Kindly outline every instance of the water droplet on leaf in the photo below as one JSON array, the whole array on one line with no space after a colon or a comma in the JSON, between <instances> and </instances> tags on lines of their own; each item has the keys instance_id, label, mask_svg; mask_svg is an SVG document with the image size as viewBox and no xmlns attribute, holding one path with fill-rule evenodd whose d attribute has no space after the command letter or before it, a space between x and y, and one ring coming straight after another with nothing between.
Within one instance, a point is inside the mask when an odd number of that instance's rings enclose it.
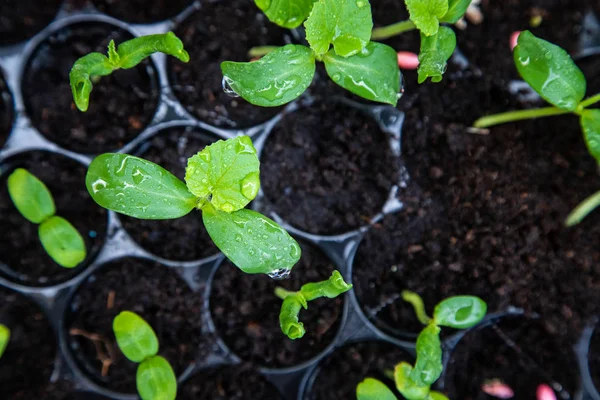
<instances>
[{"instance_id":1,"label":"water droplet on leaf","mask_svg":"<svg viewBox=\"0 0 600 400\"><path fill-rule=\"evenodd\" d=\"M223 76L222 81L222 86L223 90L228 96L236 98L240 96L232 89L231 85L233 85L234 81L230 78L226 76Z\"/></svg>"},{"instance_id":2,"label":"water droplet on leaf","mask_svg":"<svg viewBox=\"0 0 600 400\"><path fill-rule=\"evenodd\" d=\"M257 196L260 185L260 180L258 172L251 172L242 180L241 187L241 191L243 196L250 200L252 200Z\"/></svg>"},{"instance_id":3,"label":"water droplet on leaf","mask_svg":"<svg viewBox=\"0 0 600 400\"><path fill-rule=\"evenodd\" d=\"M285 269L281 268L283 269L277 269L272 271L267 274L270 278L277 280L287 279L290 275L291 271L290 269Z\"/></svg>"}]
</instances>

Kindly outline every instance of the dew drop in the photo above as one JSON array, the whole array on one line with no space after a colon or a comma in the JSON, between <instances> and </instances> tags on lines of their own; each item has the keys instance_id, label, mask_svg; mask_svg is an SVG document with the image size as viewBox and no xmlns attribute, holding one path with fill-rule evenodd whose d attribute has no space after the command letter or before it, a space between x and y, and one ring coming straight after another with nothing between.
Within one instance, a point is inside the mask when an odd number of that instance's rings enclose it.
<instances>
[{"instance_id":1,"label":"dew drop","mask_svg":"<svg viewBox=\"0 0 600 400\"><path fill-rule=\"evenodd\" d=\"M282 269L277 269L270 272L267 275L271 278L275 280L281 280L289 278L291 271L290 269L286 269L280 268Z\"/></svg>"},{"instance_id":2,"label":"dew drop","mask_svg":"<svg viewBox=\"0 0 600 400\"><path fill-rule=\"evenodd\" d=\"M287 55L290 55L296 52L296 48L295 45L289 44L288 44L283 47L283 53Z\"/></svg>"},{"instance_id":3,"label":"dew drop","mask_svg":"<svg viewBox=\"0 0 600 400\"><path fill-rule=\"evenodd\" d=\"M365 2L362 0L358 0L356 3L357 7L361 8L365 6Z\"/></svg>"},{"instance_id":4,"label":"dew drop","mask_svg":"<svg viewBox=\"0 0 600 400\"><path fill-rule=\"evenodd\" d=\"M211 156L209 152L207 151L203 151L199 153L200 158L207 163L209 163L211 159Z\"/></svg>"},{"instance_id":5,"label":"dew drop","mask_svg":"<svg viewBox=\"0 0 600 400\"><path fill-rule=\"evenodd\" d=\"M221 210L226 212L229 213L233 212L234 210L234 206L231 204L227 202L220 206Z\"/></svg>"},{"instance_id":6,"label":"dew drop","mask_svg":"<svg viewBox=\"0 0 600 400\"><path fill-rule=\"evenodd\" d=\"M235 239L237 242L241 242L243 238L242 239L242 235L238 234L235 235Z\"/></svg>"},{"instance_id":7,"label":"dew drop","mask_svg":"<svg viewBox=\"0 0 600 400\"><path fill-rule=\"evenodd\" d=\"M518 60L521 65L525 66L529 65L530 61L530 57L520 57L519 60Z\"/></svg>"},{"instance_id":8,"label":"dew drop","mask_svg":"<svg viewBox=\"0 0 600 400\"><path fill-rule=\"evenodd\" d=\"M295 259L299 257L301 250L298 244L296 243L294 243L290 245L290 249L289 253L290 257L294 258Z\"/></svg>"},{"instance_id":9,"label":"dew drop","mask_svg":"<svg viewBox=\"0 0 600 400\"><path fill-rule=\"evenodd\" d=\"M222 87L224 92L229 96L235 98L240 97L233 89L231 86L234 82L232 79L226 76L223 76L222 81Z\"/></svg>"},{"instance_id":10,"label":"dew drop","mask_svg":"<svg viewBox=\"0 0 600 400\"><path fill-rule=\"evenodd\" d=\"M341 78L341 74L339 73L334 73L332 77L332 79L336 82L338 82Z\"/></svg>"},{"instance_id":11,"label":"dew drop","mask_svg":"<svg viewBox=\"0 0 600 400\"><path fill-rule=\"evenodd\" d=\"M257 196L260 185L260 180L258 172L250 172L242 181L241 186L241 190L242 194L245 198L249 200L253 200Z\"/></svg>"}]
</instances>

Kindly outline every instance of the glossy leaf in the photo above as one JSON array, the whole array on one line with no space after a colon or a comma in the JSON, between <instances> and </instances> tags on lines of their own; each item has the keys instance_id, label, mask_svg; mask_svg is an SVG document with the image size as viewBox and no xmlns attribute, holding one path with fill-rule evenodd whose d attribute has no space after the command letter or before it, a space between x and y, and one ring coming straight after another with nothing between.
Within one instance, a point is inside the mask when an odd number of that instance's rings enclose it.
<instances>
[{"instance_id":1,"label":"glossy leaf","mask_svg":"<svg viewBox=\"0 0 600 400\"><path fill-rule=\"evenodd\" d=\"M518 44L514 51L514 58L517 69L524 80L543 98L550 103L559 108L570 111L574 111L582 100L586 91L586 81L582 72L575 64L566 51L551 43L536 37L529 31L524 31L519 35Z\"/></svg>"},{"instance_id":2,"label":"glossy leaf","mask_svg":"<svg viewBox=\"0 0 600 400\"><path fill-rule=\"evenodd\" d=\"M416 345L417 359L414 367L410 375L412 380L418 385L424 386L433 384L438 379L441 374L443 369L442 360L442 353L441 342L439 336L440 328L431 322L429 325L422 330L418 337Z\"/></svg>"},{"instance_id":3,"label":"glossy leaf","mask_svg":"<svg viewBox=\"0 0 600 400\"><path fill-rule=\"evenodd\" d=\"M58 264L66 268L74 268L85 260L87 254L85 243L81 235L72 224L63 218L58 216L54 216L44 221L39 227L38 234L43 247L49 256Z\"/></svg>"},{"instance_id":4,"label":"glossy leaf","mask_svg":"<svg viewBox=\"0 0 600 400\"><path fill-rule=\"evenodd\" d=\"M340 272L335 269L329 279L324 281L304 284L301 288L300 292L308 302L321 297L334 298L346 292L352 288L352 285L345 282Z\"/></svg>"},{"instance_id":5,"label":"glossy leaf","mask_svg":"<svg viewBox=\"0 0 600 400\"><path fill-rule=\"evenodd\" d=\"M302 308L302 307L307 308L306 301L298 294L294 294L287 297L283 300L279 318L281 331L292 340L302 338L306 332L303 323L299 321L299 314Z\"/></svg>"},{"instance_id":6,"label":"glossy leaf","mask_svg":"<svg viewBox=\"0 0 600 400\"><path fill-rule=\"evenodd\" d=\"M413 370L412 366L406 362L402 362L396 366L394 372L394 377L397 390L407 399L426 399L430 391L430 386L418 386L411 378L412 370Z\"/></svg>"},{"instance_id":7,"label":"glossy leaf","mask_svg":"<svg viewBox=\"0 0 600 400\"><path fill-rule=\"evenodd\" d=\"M448 0L448 10L444 16L444 17L439 20L442 22L453 24L459 21L464 15L472 1L473 0Z\"/></svg>"},{"instance_id":8,"label":"glossy leaf","mask_svg":"<svg viewBox=\"0 0 600 400\"><path fill-rule=\"evenodd\" d=\"M167 360L160 356L152 356L141 363L138 367L136 375L136 384L138 392L142 400L175 400L177 393L177 381L173 369Z\"/></svg>"},{"instance_id":9,"label":"glossy leaf","mask_svg":"<svg viewBox=\"0 0 600 400\"><path fill-rule=\"evenodd\" d=\"M371 378L365 378L357 387L356 394L357 392L357 400L397 400L397 398L394 394L385 384L378 380Z\"/></svg>"},{"instance_id":10,"label":"glossy leaf","mask_svg":"<svg viewBox=\"0 0 600 400\"><path fill-rule=\"evenodd\" d=\"M306 31L306 38L310 45L317 55L321 56L328 52L330 45L334 46L337 56L346 57L359 53L369 43L373 26L370 4L368 0L320 0L314 4L311 14L305 23Z\"/></svg>"},{"instance_id":11,"label":"glossy leaf","mask_svg":"<svg viewBox=\"0 0 600 400\"><path fill-rule=\"evenodd\" d=\"M130 361L138 363L157 354L159 347L158 339L153 329L145 320L135 313L128 311L123 311L113 320L113 330L119 347L123 353Z\"/></svg>"},{"instance_id":12,"label":"glossy leaf","mask_svg":"<svg viewBox=\"0 0 600 400\"><path fill-rule=\"evenodd\" d=\"M363 51L353 56L345 58L337 55L333 50L329 51L323 59L328 74L333 81L340 86L366 99L390 104L395 106L400 96L400 72L397 62L397 53L389 46L371 41Z\"/></svg>"},{"instance_id":13,"label":"glossy leaf","mask_svg":"<svg viewBox=\"0 0 600 400\"><path fill-rule=\"evenodd\" d=\"M266 274L281 270L290 270L299 260L301 253L298 243L281 227L270 219L256 212L244 209L231 213L227 213L216 209L209 204L204 207L202 212L204 224L212 240L223 253L239 268L243 271L250 274L262 273Z\"/></svg>"},{"instance_id":14,"label":"glossy leaf","mask_svg":"<svg viewBox=\"0 0 600 400\"><path fill-rule=\"evenodd\" d=\"M418 83L423 83L427 78L431 78L432 82L436 83L441 81L447 67L447 61L452 55L456 47L456 36L453 30L447 27L440 27L437 33L431 36L426 36L421 33L421 48L419 56L418 79Z\"/></svg>"},{"instance_id":15,"label":"glossy leaf","mask_svg":"<svg viewBox=\"0 0 600 400\"><path fill-rule=\"evenodd\" d=\"M487 310L487 304L479 298L474 296L456 296L445 299L435 307L434 314L434 320L437 325L461 329L469 328L477 324L485 317Z\"/></svg>"},{"instance_id":16,"label":"glossy leaf","mask_svg":"<svg viewBox=\"0 0 600 400\"><path fill-rule=\"evenodd\" d=\"M309 15L316 0L255 0L256 5L262 10L270 21L282 27L290 29L296 28L304 22Z\"/></svg>"},{"instance_id":17,"label":"glossy leaf","mask_svg":"<svg viewBox=\"0 0 600 400\"><path fill-rule=\"evenodd\" d=\"M7 183L8 191L11 199L17 209L23 217L33 223L38 224L54 215L56 211L53 197L43 182L28 171L22 168L17 168L8 178Z\"/></svg>"},{"instance_id":18,"label":"glossy leaf","mask_svg":"<svg viewBox=\"0 0 600 400\"><path fill-rule=\"evenodd\" d=\"M189 191L200 199L209 199L214 207L222 211L231 212L244 208L248 203L256 197L260 187L259 167L260 163L255 149L251 140L248 136L240 136L226 141L220 140L206 147L188 160L185 179Z\"/></svg>"},{"instance_id":19,"label":"glossy leaf","mask_svg":"<svg viewBox=\"0 0 600 400\"><path fill-rule=\"evenodd\" d=\"M89 166L86 178L86 186L91 196L100 206L123 214L142 219L172 219L181 217L189 213L196 206L197 198L189 192L185 184L176 177L155 163L133 156L125 154L107 153L96 157Z\"/></svg>"},{"instance_id":20,"label":"glossy leaf","mask_svg":"<svg viewBox=\"0 0 600 400\"><path fill-rule=\"evenodd\" d=\"M11 334L10 329L6 326L2 324L0 324L0 358L1 360L3 354L7 347L10 340L10 336Z\"/></svg>"},{"instance_id":21,"label":"glossy leaf","mask_svg":"<svg viewBox=\"0 0 600 400\"><path fill-rule=\"evenodd\" d=\"M252 104L265 107L274 107L283 105L299 97L310 85L313 79L315 71L315 61L313 53L306 46L288 44L270 52L259 60L254 62L222 62L221 67L225 81L233 91Z\"/></svg>"},{"instance_id":22,"label":"glossy leaf","mask_svg":"<svg viewBox=\"0 0 600 400\"><path fill-rule=\"evenodd\" d=\"M428 400L449 400L449 398L443 394L439 392L433 391L431 391L428 396L427 399Z\"/></svg>"},{"instance_id":23,"label":"glossy leaf","mask_svg":"<svg viewBox=\"0 0 600 400\"><path fill-rule=\"evenodd\" d=\"M438 32L439 26L439 20L443 18L448 11L448 0L405 0L406 5L410 15L410 19L414 22L417 28L426 36L434 35Z\"/></svg>"},{"instance_id":24,"label":"glossy leaf","mask_svg":"<svg viewBox=\"0 0 600 400\"><path fill-rule=\"evenodd\" d=\"M580 121L585 141L589 152L600 164L600 109L585 109L581 115Z\"/></svg>"}]
</instances>

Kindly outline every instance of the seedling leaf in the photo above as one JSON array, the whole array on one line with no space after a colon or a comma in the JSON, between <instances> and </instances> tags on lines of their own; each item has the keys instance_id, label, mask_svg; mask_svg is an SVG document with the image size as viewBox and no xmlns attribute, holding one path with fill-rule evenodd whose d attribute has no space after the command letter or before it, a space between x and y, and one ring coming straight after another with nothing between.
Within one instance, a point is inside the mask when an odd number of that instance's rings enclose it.
<instances>
[{"instance_id":1,"label":"seedling leaf","mask_svg":"<svg viewBox=\"0 0 600 400\"><path fill-rule=\"evenodd\" d=\"M258 61L252 62L236 62L226 61L221 64L224 81L239 95L247 101L255 105L266 107L273 107L280 106L289 102L300 96L312 82L315 71L315 60L313 52L305 46L288 44L269 53Z\"/></svg>"},{"instance_id":2,"label":"seedling leaf","mask_svg":"<svg viewBox=\"0 0 600 400\"><path fill-rule=\"evenodd\" d=\"M551 43L536 37L529 31L523 31L519 36L517 46L514 50L514 59L517 69L524 80L543 98L550 103L559 108L570 111L574 111L582 100L586 91L586 81L582 71L578 68L565 50Z\"/></svg>"},{"instance_id":3,"label":"seedling leaf","mask_svg":"<svg viewBox=\"0 0 600 400\"><path fill-rule=\"evenodd\" d=\"M469 328L477 324L484 318L487 311L487 304L480 298L473 296L454 296L444 300L437 305L434 310L434 320L437 325L461 329Z\"/></svg>"},{"instance_id":4,"label":"seedling leaf","mask_svg":"<svg viewBox=\"0 0 600 400\"><path fill-rule=\"evenodd\" d=\"M447 61L452 55L456 47L456 36L453 30L447 27L440 27L437 33L431 36L427 36L421 33L421 50L419 56L418 82L423 83L427 78L431 78L431 81L435 83L440 82L447 66Z\"/></svg>"},{"instance_id":5,"label":"seedling leaf","mask_svg":"<svg viewBox=\"0 0 600 400\"><path fill-rule=\"evenodd\" d=\"M323 60L328 74L333 81L340 86L366 99L396 105L399 97L400 85L400 73L397 62L397 54L392 48L386 45L374 42L370 42L360 53L347 58L337 55L335 51L331 50L326 54Z\"/></svg>"},{"instance_id":6,"label":"seedling leaf","mask_svg":"<svg viewBox=\"0 0 600 400\"><path fill-rule=\"evenodd\" d=\"M357 400L397 400L397 398L391 390L384 384L380 381L372 378L365 378L357 387Z\"/></svg>"},{"instance_id":7,"label":"seedling leaf","mask_svg":"<svg viewBox=\"0 0 600 400\"><path fill-rule=\"evenodd\" d=\"M299 314L303 306L302 301L299 297L299 293L286 297L283 301L279 317L280 323L280 327L283 333L293 340L298 339L303 337L305 333L305 329L303 323L299 321Z\"/></svg>"},{"instance_id":8,"label":"seedling leaf","mask_svg":"<svg viewBox=\"0 0 600 400\"><path fill-rule=\"evenodd\" d=\"M441 374L443 369L442 360L442 350L439 336L440 328L431 322L427 327L422 330L418 337L416 345L417 359L414 367L410 375L411 379L418 385L423 386L430 386L438 379Z\"/></svg>"},{"instance_id":9,"label":"seedling leaf","mask_svg":"<svg viewBox=\"0 0 600 400\"><path fill-rule=\"evenodd\" d=\"M449 9L448 0L405 0L406 5L409 12L410 18L421 32L423 35L428 36L434 35L438 32L439 26L439 20L445 16Z\"/></svg>"},{"instance_id":10,"label":"seedling leaf","mask_svg":"<svg viewBox=\"0 0 600 400\"><path fill-rule=\"evenodd\" d=\"M402 362L395 366L394 377L397 390L407 399L426 399L430 391L430 386L419 386L410 378L413 370L412 366L406 362Z\"/></svg>"},{"instance_id":11,"label":"seedling leaf","mask_svg":"<svg viewBox=\"0 0 600 400\"><path fill-rule=\"evenodd\" d=\"M10 329L6 326L2 324L0 324L0 358L1 360L3 354L7 347L10 340L10 336L11 334Z\"/></svg>"},{"instance_id":12,"label":"seedling leaf","mask_svg":"<svg viewBox=\"0 0 600 400\"><path fill-rule=\"evenodd\" d=\"M443 394L439 392L433 391L432 390L429 394L427 399L430 400L449 400L448 397Z\"/></svg>"},{"instance_id":13,"label":"seedling leaf","mask_svg":"<svg viewBox=\"0 0 600 400\"><path fill-rule=\"evenodd\" d=\"M282 27L290 29L296 28L306 20L312 10L313 4L316 0L255 0L256 5L261 9L270 21Z\"/></svg>"},{"instance_id":14,"label":"seedling leaf","mask_svg":"<svg viewBox=\"0 0 600 400\"><path fill-rule=\"evenodd\" d=\"M80 58L75 62L70 72L69 79L74 101L78 109L83 112L87 111L89 106L89 98L93 87L92 78L100 76L106 76L111 74L115 69L107 57L100 53L94 52Z\"/></svg>"},{"instance_id":15,"label":"seedling leaf","mask_svg":"<svg viewBox=\"0 0 600 400\"><path fill-rule=\"evenodd\" d=\"M43 247L50 257L58 264L66 268L74 268L86 259L86 247L83 238L73 225L63 218L58 216L52 216L41 224L38 229L38 235Z\"/></svg>"},{"instance_id":16,"label":"seedling leaf","mask_svg":"<svg viewBox=\"0 0 600 400\"><path fill-rule=\"evenodd\" d=\"M307 283L302 286L300 292L307 301L311 301L315 299L323 297L334 298L346 292L352 288L352 285L345 282L340 272L336 270L334 271L329 279L325 281Z\"/></svg>"},{"instance_id":17,"label":"seedling leaf","mask_svg":"<svg viewBox=\"0 0 600 400\"><path fill-rule=\"evenodd\" d=\"M119 58L118 68L127 69L134 67L151 55L158 52L173 56L186 64L190 58L181 41L172 31L164 34L155 34L138 37L124 42L118 46L117 51Z\"/></svg>"},{"instance_id":18,"label":"seedling leaf","mask_svg":"<svg viewBox=\"0 0 600 400\"><path fill-rule=\"evenodd\" d=\"M240 136L226 141L220 140L206 147L188 160L185 179L189 191L200 199L209 199L214 207L222 211L229 212L240 210L256 197L260 187L259 168L260 163L255 149L251 140L248 136Z\"/></svg>"},{"instance_id":19,"label":"seedling leaf","mask_svg":"<svg viewBox=\"0 0 600 400\"><path fill-rule=\"evenodd\" d=\"M109 153L98 156L94 159L88 169L86 177L86 186L91 196L100 206L123 214L142 219L170 219L182 217L190 212L196 205L197 198L189 192L185 184L175 176L158 165L146 160L126 154Z\"/></svg>"},{"instance_id":20,"label":"seedling leaf","mask_svg":"<svg viewBox=\"0 0 600 400\"><path fill-rule=\"evenodd\" d=\"M12 201L17 209L26 219L35 224L39 224L55 214L56 210L53 198L51 194L43 182L26 170L22 168L17 168L8 178L7 183L8 191Z\"/></svg>"},{"instance_id":21,"label":"seedling leaf","mask_svg":"<svg viewBox=\"0 0 600 400\"><path fill-rule=\"evenodd\" d=\"M138 392L142 400L175 400L177 392L177 382L175 374L171 366L167 360L160 356L153 356L144 360L138 367L136 377L136 384Z\"/></svg>"},{"instance_id":22,"label":"seedling leaf","mask_svg":"<svg viewBox=\"0 0 600 400\"><path fill-rule=\"evenodd\" d=\"M454 24L460 20L464 15L472 1L473 0L448 0L448 10L444 16L444 17L440 19L440 22L451 23L449 24Z\"/></svg>"},{"instance_id":23,"label":"seedling leaf","mask_svg":"<svg viewBox=\"0 0 600 400\"><path fill-rule=\"evenodd\" d=\"M138 363L157 354L159 347L158 339L153 329L145 320L135 313L128 311L122 311L113 321L113 330L119 347L123 353L130 361Z\"/></svg>"},{"instance_id":24,"label":"seedling leaf","mask_svg":"<svg viewBox=\"0 0 600 400\"><path fill-rule=\"evenodd\" d=\"M587 109L582 112L580 121L584 136L585 141L590 154L595 158L598 163L600 163L600 109Z\"/></svg>"}]
</instances>

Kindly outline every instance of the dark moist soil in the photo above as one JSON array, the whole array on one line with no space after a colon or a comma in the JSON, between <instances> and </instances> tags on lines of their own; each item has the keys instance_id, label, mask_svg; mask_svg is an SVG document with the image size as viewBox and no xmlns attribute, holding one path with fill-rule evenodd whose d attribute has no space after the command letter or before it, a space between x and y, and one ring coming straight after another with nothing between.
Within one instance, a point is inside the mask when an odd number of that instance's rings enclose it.
<instances>
[{"instance_id":1,"label":"dark moist soil","mask_svg":"<svg viewBox=\"0 0 600 400\"><path fill-rule=\"evenodd\" d=\"M68 280L81 272L96 256L103 244L106 233L107 219L106 211L98 206L90 197L85 186L86 167L78 162L58 154L42 151L34 151L20 154L6 160L1 167L4 173L0 178L0 250L0 271L9 279L23 284L35 286L47 286ZM41 180L52 193L58 215L72 223L82 236L86 244L87 258L78 267L71 269L64 268L54 262L43 249L38 237L38 225L28 222L16 209L9 196L6 181L15 168L25 168Z\"/></svg>"},{"instance_id":2,"label":"dark moist soil","mask_svg":"<svg viewBox=\"0 0 600 400\"><path fill-rule=\"evenodd\" d=\"M343 295L333 299L318 299L309 303L307 310L302 310L299 317L306 329L306 334L302 339L292 340L283 334L279 325L279 317L282 301L274 295L275 288L280 286L288 290L299 290L304 283L327 280L335 268L332 263L320 249L301 241L302 257L293 269L289 279L281 280L274 280L265 275L251 275L245 274L227 260L221 265L214 276L210 301L212 315L217 331L231 351L245 361L249 361L268 368L282 368L297 365L316 356L330 344L337 333L343 309Z\"/></svg>"},{"instance_id":3,"label":"dark moist soil","mask_svg":"<svg viewBox=\"0 0 600 400\"><path fill-rule=\"evenodd\" d=\"M47 26L56 15L62 2L61 0L49 0L41 2L38 0L3 0L0 3L0 45L8 45L20 42L30 38Z\"/></svg>"},{"instance_id":4,"label":"dark moist soil","mask_svg":"<svg viewBox=\"0 0 600 400\"><path fill-rule=\"evenodd\" d=\"M398 178L398 160L393 154L388 143L388 137L374 120L357 110L344 105L319 102L314 105L288 114L275 126L266 143L262 158L261 183L271 208L289 223L306 231L319 234L337 234L346 232L364 225L379 212L386 201L390 190Z\"/></svg>"},{"instance_id":5,"label":"dark moist soil","mask_svg":"<svg viewBox=\"0 0 600 400\"><path fill-rule=\"evenodd\" d=\"M247 53L253 46L282 45L286 43L286 31L269 22L253 2L246 0L231 0L224 2L204 2L200 10L189 17L175 30L176 35L182 39L191 59L186 65L169 59L169 72L174 92L188 111L200 119L212 125L225 128L242 128L256 125L266 121L275 115L281 108L267 108L255 106L240 98L232 98L223 91L220 64L225 61L249 62Z\"/></svg>"},{"instance_id":6,"label":"dark moist soil","mask_svg":"<svg viewBox=\"0 0 600 400\"><path fill-rule=\"evenodd\" d=\"M511 387L514 392L513 400L530 400L536 398L536 389L541 383L553 387L557 382L573 399L579 389L579 384L576 366L577 362L571 348L561 345L540 321L533 320L522 317L505 317L496 322L496 326L500 331L489 325L478 328L468 333L458 344L452 353L447 367L444 382L447 394L452 399L477 400L490 400L495 398L484 393L481 388L482 384L497 379Z\"/></svg>"},{"instance_id":7,"label":"dark moist soil","mask_svg":"<svg viewBox=\"0 0 600 400\"><path fill-rule=\"evenodd\" d=\"M14 112L14 105L12 96L9 90L3 77L0 74L0 148L4 145L11 131L13 122Z\"/></svg>"},{"instance_id":8,"label":"dark moist soil","mask_svg":"<svg viewBox=\"0 0 600 400\"><path fill-rule=\"evenodd\" d=\"M225 367L213 370L203 370L194 375L181 386L178 395L178 399L185 400L278 400L282 399L276 388L256 371L256 367L251 364L243 364L235 367Z\"/></svg>"},{"instance_id":9,"label":"dark moist soil","mask_svg":"<svg viewBox=\"0 0 600 400\"><path fill-rule=\"evenodd\" d=\"M590 342L587 359L588 361L589 370L592 380L597 391L600 391L600 331L597 325L593 334L590 340Z\"/></svg>"},{"instance_id":10,"label":"dark moist soil","mask_svg":"<svg viewBox=\"0 0 600 400\"><path fill-rule=\"evenodd\" d=\"M34 126L38 128L47 138L70 150L86 153L98 153L119 148L136 137L151 120L158 103L158 95L156 71L148 59L133 69L116 71L109 76L100 78L99 82L94 84L94 88L90 96L90 106L86 113L81 112L75 107L69 82L69 73L75 61L82 56L94 51L106 54L108 42L113 38L117 45L132 38L131 34L110 24L94 22L72 24L54 33L38 46L26 67L23 80L25 106Z\"/></svg>"},{"instance_id":11,"label":"dark moist soil","mask_svg":"<svg viewBox=\"0 0 600 400\"><path fill-rule=\"evenodd\" d=\"M356 386L367 377L375 378L387 384L395 392L394 382L385 376L385 370L393 370L398 363L405 361L413 364L414 358L402 349L385 342L372 341L350 344L338 349L320 363L314 373L314 377L304 396L304 400L344 400L356 398Z\"/></svg>"},{"instance_id":12,"label":"dark moist soil","mask_svg":"<svg viewBox=\"0 0 600 400\"><path fill-rule=\"evenodd\" d=\"M135 377L137 365L126 359L118 349L112 329L113 319L122 311L128 310L137 313L152 326L158 337L160 345L159 354L169 361L178 376L195 360L201 340L201 327L200 316L202 299L200 295L192 291L178 275L175 270L148 260L126 258L102 266L100 270L84 281L75 294L66 321L66 327L70 349L84 371L95 381L107 388L124 393L136 393ZM106 377L101 376L102 363L98 360L94 342L82 336L76 335L74 329L78 329L90 334L101 335L114 351L114 359Z\"/></svg>"},{"instance_id":13,"label":"dark moist soil","mask_svg":"<svg viewBox=\"0 0 600 400\"><path fill-rule=\"evenodd\" d=\"M136 242L148 251L163 258L173 260L195 260L216 254L218 250L210 238L203 224L201 212L194 210L184 217L172 220L160 220L156 221L135 219L127 216L120 216L123 226ZM193 128L177 127L162 131L141 146L134 154L158 164L183 181L188 158L194 155L217 139Z\"/></svg>"},{"instance_id":14,"label":"dark moist soil","mask_svg":"<svg viewBox=\"0 0 600 400\"><path fill-rule=\"evenodd\" d=\"M119 0L92 0L93 5L100 11L119 19L132 23L149 23L162 21L174 17L183 10L187 6L191 4L194 0L132 0L125 1Z\"/></svg>"}]
</instances>

